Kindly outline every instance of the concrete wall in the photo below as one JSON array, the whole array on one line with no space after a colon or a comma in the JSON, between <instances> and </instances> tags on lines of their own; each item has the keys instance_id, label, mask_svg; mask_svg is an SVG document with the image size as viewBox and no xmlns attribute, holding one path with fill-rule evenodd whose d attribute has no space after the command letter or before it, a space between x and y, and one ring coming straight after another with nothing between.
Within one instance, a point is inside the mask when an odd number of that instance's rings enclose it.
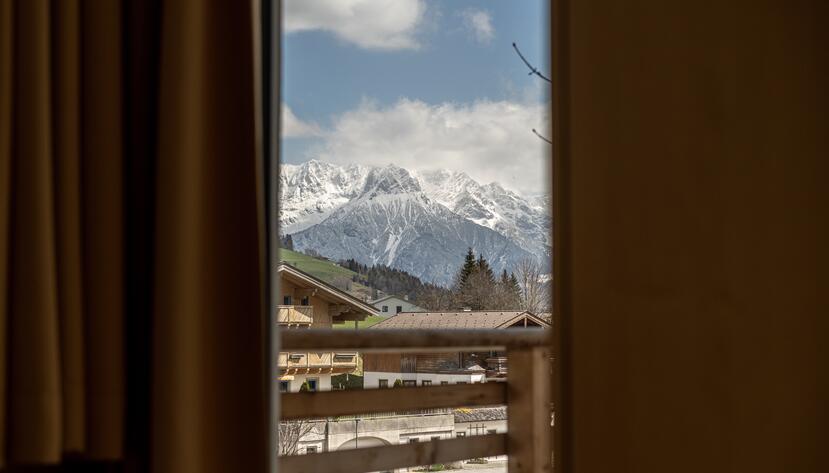
<instances>
[{"instance_id":1,"label":"concrete wall","mask_svg":"<svg viewBox=\"0 0 829 473\"><path fill-rule=\"evenodd\" d=\"M372 372L366 371L364 374L364 388L379 388L379 379L387 379L391 388L394 384L395 380L415 380L418 386L422 385L422 380L431 380L433 385L439 385L443 381L453 384L460 382L465 382L471 384L485 382L485 373L463 374L448 374L426 373L404 373L382 372Z\"/></svg>"},{"instance_id":2,"label":"concrete wall","mask_svg":"<svg viewBox=\"0 0 829 473\"><path fill-rule=\"evenodd\" d=\"M466 436L479 435L483 435L487 434L489 430L495 430L495 433L507 433L507 420L495 420L493 421L486 421L464 422L455 423L453 437L457 437L459 432L461 432Z\"/></svg>"},{"instance_id":3,"label":"concrete wall","mask_svg":"<svg viewBox=\"0 0 829 473\"><path fill-rule=\"evenodd\" d=\"M326 447L330 451L355 448L355 433L357 438L356 447L361 448L383 444L387 445L406 444L412 439L425 442L434 437L444 439L454 437L454 414L445 414L397 416L378 418L362 418L357 422L353 419L327 420L328 431L326 436L326 421L319 421L312 432L303 437L300 442L299 453L306 453L307 446L316 447L318 451L324 451Z\"/></svg>"}]
</instances>

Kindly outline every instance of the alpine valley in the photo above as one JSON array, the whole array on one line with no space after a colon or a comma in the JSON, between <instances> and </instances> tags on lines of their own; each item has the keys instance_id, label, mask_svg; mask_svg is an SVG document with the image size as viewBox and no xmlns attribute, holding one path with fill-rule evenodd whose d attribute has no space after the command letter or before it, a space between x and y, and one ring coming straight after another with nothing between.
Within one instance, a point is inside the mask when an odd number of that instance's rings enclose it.
<instances>
[{"instance_id":1,"label":"alpine valley","mask_svg":"<svg viewBox=\"0 0 829 473\"><path fill-rule=\"evenodd\" d=\"M449 286L469 247L486 258L497 275L503 270L512 271L522 259L532 258L541 264L544 272L549 272L552 243L550 235L551 220L547 195L524 197L495 183L481 184L462 172L443 170L414 172L393 165L374 167L353 164L342 166L314 160L298 165L282 164L280 176L280 234L291 234L294 250L306 252L312 250L332 260L354 259L367 265L380 264L409 272L426 282Z\"/></svg>"}]
</instances>

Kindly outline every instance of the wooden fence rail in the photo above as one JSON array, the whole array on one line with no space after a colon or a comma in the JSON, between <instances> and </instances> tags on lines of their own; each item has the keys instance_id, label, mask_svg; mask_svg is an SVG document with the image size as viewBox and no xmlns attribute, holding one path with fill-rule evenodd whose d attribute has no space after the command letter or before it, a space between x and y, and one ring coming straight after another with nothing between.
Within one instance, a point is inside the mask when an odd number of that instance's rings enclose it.
<instances>
[{"instance_id":1,"label":"wooden fence rail","mask_svg":"<svg viewBox=\"0 0 829 473\"><path fill-rule=\"evenodd\" d=\"M280 350L347 350L374 351L425 351L450 348L460 351L473 350L506 350L509 363L507 383L494 383L308 393L281 394L281 419L314 418L424 409L507 404L508 434L499 434L311 454L279 457L279 471L283 473L317 472L350 473L391 470L396 468L444 463L474 458L508 454L509 473L548 473L552 472L550 389L551 370L550 355L551 330L517 328L504 330L382 330L350 331L317 329L280 331Z\"/></svg>"}]
</instances>

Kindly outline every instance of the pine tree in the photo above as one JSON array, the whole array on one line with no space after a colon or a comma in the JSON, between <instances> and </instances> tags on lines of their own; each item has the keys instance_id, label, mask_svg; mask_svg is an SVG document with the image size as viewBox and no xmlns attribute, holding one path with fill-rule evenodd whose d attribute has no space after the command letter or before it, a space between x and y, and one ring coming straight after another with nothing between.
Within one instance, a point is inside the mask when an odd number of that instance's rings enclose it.
<instances>
[{"instance_id":1,"label":"pine tree","mask_svg":"<svg viewBox=\"0 0 829 473\"><path fill-rule=\"evenodd\" d=\"M476 263L477 271L481 272L484 277L485 281L491 281L493 285L495 282L494 274L487 260L480 254Z\"/></svg>"},{"instance_id":2,"label":"pine tree","mask_svg":"<svg viewBox=\"0 0 829 473\"><path fill-rule=\"evenodd\" d=\"M460 286L465 285L471 274L476 271L477 267L475 256L471 247L469 247L464 261L464 265L462 266L458 280Z\"/></svg>"}]
</instances>

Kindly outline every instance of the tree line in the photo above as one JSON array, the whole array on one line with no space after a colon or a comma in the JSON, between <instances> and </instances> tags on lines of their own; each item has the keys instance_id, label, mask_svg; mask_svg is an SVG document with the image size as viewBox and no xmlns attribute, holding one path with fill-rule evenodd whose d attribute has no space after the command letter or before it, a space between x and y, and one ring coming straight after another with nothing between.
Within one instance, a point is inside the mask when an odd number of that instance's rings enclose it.
<instances>
[{"instance_id":1,"label":"tree line","mask_svg":"<svg viewBox=\"0 0 829 473\"><path fill-rule=\"evenodd\" d=\"M481 310L525 310L538 314L550 311L550 284L545 281L538 263L530 259L521 260L513 272L502 271L500 275L496 276L484 255L480 254L476 257L473 249L469 248L449 290L426 290L418 293L415 299L420 306L432 311Z\"/></svg>"}]
</instances>

